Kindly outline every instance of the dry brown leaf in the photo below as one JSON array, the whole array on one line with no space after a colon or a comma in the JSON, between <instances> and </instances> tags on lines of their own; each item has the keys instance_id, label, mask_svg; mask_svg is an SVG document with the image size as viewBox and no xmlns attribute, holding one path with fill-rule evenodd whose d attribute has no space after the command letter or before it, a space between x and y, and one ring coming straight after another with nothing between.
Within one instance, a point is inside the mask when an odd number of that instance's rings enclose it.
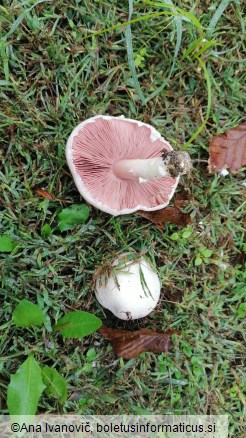
<instances>
[{"instance_id":1,"label":"dry brown leaf","mask_svg":"<svg viewBox=\"0 0 246 438\"><path fill-rule=\"evenodd\" d=\"M167 207L160 210L147 212L148 211L141 211L143 210L138 211L138 214L154 223L158 228L162 230L163 228L163 224L166 222L170 222L176 225L181 226L185 226L191 223L191 219L189 214L187 213L182 212L178 207Z\"/></svg>"},{"instance_id":2,"label":"dry brown leaf","mask_svg":"<svg viewBox=\"0 0 246 438\"><path fill-rule=\"evenodd\" d=\"M179 209L186 205L188 205L190 201L189 200L191 196L188 192L189 191L185 190L181 193L177 193L173 199L174 206L178 208Z\"/></svg>"},{"instance_id":3,"label":"dry brown leaf","mask_svg":"<svg viewBox=\"0 0 246 438\"><path fill-rule=\"evenodd\" d=\"M227 168L234 172L238 170L242 167L246 165L246 122L221 134L215 137L210 141L209 150L209 168L210 172L215 173Z\"/></svg>"},{"instance_id":4,"label":"dry brown leaf","mask_svg":"<svg viewBox=\"0 0 246 438\"><path fill-rule=\"evenodd\" d=\"M40 189L36 189L35 192L35 193L44 198L50 200L54 200L55 198L52 194L44 190Z\"/></svg>"},{"instance_id":5,"label":"dry brown leaf","mask_svg":"<svg viewBox=\"0 0 246 438\"><path fill-rule=\"evenodd\" d=\"M177 199L175 198L173 202L174 202L174 206L179 209L180 209L184 206L189 204L190 201L188 200L181 199Z\"/></svg>"},{"instance_id":6,"label":"dry brown leaf","mask_svg":"<svg viewBox=\"0 0 246 438\"><path fill-rule=\"evenodd\" d=\"M180 332L176 330L171 330L165 333L160 333L153 330L147 329L141 329L137 331L127 331L102 327L98 331L103 335L105 339L109 340L116 355L125 359L129 359L137 356L143 352L151 352L155 353L168 352L170 345L170 339L172 334L177 334Z\"/></svg>"}]
</instances>

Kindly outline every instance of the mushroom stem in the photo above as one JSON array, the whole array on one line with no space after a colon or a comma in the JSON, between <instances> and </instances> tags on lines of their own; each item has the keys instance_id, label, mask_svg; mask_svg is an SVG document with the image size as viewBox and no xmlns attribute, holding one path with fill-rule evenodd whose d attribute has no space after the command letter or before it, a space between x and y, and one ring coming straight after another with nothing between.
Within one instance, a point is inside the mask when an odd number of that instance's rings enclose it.
<instances>
[{"instance_id":1,"label":"mushroom stem","mask_svg":"<svg viewBox=\"0 0 246 438\"><path fill-rule=\"evenodd\" d=\"M190 156L187 152L168 151L164 151L162 157L151 158L147 159L128 159L120 160L114 164L113 169L114 175L121 179L138 180L142 183L168 176L174 177L178 177L179 175L188 173L192 167Z\"/></svg>"}]
</instances>

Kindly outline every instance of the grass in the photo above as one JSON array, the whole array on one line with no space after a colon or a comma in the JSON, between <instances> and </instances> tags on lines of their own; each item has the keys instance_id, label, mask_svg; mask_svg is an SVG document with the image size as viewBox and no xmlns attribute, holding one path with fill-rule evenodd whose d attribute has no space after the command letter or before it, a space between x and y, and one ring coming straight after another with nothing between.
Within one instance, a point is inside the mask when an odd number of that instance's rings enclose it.
<instances>
[{"instance_id":1,"label":"grass","mask_svg":"<svg viewBox=\"0 0 246 438\"><path fill-rule=\"evenodd\" d=\"M10 255L1 254L0 325L0 410L6 414L6 390L10 377L31 351L42 363L54 367L65 376L68 384L69 398L63 407L54 399L41 398L38 412L94 414L125 413L229 414L230 437L243 436L245 352L243 348L243 317L240 306L245 292L244 225L245 203L243 195L243 172L223 178L207 173L208 141L215 135L240 123L245 117L245 77L243 4L235 1L182 1L178 3L180 10L176 17L170 7L164 10L153 2L133 2L133 14L129 14L128 2L98 1L48 2L3 0L0 10L1 47L0 100L1 158L0 189L1 211L0 231L14 238L19 244ZM190 202L186 208L193 217L192 234L187 238L182 237L183 230L166 223L163 233L137 214L115 218L91 208L89 221L70 232L60 233L57 227L57 212L63 207L83 202L76 189L65 161L64 151L66 140L74 126L83 119L98 114L124 115L150 123L158 129L175 148L187 147L194 162L194 170L190 178L182 178L177 192L187 191ZM146 253L157 267L162 283L162 296L157 309L146 319L127 323L117 320L99 306L93 294L93 275L97 268L130 248L138 253ZM146 353L126 362L115 357L109 344L97 333L81 341L55 341L50 327L64 314L75 309L87 310L102 318L106 326L130 329L145 327L157 330L178 329L182 335L174 337L174 345L169 353L157 355ZM18 303L23 297L39 304L46 312L46 329L15 329L10 316ZM203 246L213 252L208 261L194 266ZM47 200L35 194L36 188L53 192L54 200ZM53 231L49 238L42 238L41 227L48 222ZM142 48L146 48L140 67L135 67L134 58ZM191 16L198 20L200 29L188 20ZM173 233L180 233L181 240L172 240ZM201 33L211 44L201 41ZM132 22L125 32L129 17ZM126 36L132 44L126 46Z\"/></svg>"}]
</instances>

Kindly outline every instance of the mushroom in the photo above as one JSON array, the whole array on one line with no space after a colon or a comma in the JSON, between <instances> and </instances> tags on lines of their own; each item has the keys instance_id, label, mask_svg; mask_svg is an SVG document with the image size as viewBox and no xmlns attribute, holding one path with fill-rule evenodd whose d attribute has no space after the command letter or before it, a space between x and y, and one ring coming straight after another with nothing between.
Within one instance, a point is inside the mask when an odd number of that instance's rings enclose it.
<instances>
[{"instance_id":1,"label":"mushroom","mask_svg":"<svg viewBox=\"0 0 246 438\"><path fill-rule=\"evenodd\" d=\"M188 152L174 151L171 146L160 134L156 129L149 125L135 120L121 117L104 116L100 115L88 119L79 124L70 134L66 147L66 154L67 162L77 187L84 199L95 207L115 216L134 212L138 210L151 211L167 207L175 191L181 174L188 173L191 169L191 161Z\"/></svg>"},{"instance_id":2,"label":"mushroom","mask_svg":"<svg viewBox=\"0 0 246 438\"><path fill-rule=\"evenodd\" d=\"M102 306L111 311L114 315L123 320L128 320L142 318L149 314L153 310L157 304L160 296L160 281L157 275L153 270L150 264L142 257L137 261L133 261L123 254L122 257L115 259L112 265L112 271L108 277L101 275L96 279L95 288L95 292L97 299Z\"/></svg>"}]
</instances>

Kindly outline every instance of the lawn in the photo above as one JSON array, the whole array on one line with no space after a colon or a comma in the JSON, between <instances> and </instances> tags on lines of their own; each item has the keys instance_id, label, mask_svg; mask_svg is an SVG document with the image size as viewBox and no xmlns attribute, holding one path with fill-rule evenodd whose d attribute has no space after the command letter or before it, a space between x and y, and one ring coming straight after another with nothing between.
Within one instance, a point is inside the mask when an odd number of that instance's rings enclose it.
<instances>
[{"instance_id":1,"label":"lawn","mask_svg":"<svg viewBox=\"0 0 246 438\"><path fill-rule=\"evenodd\" d=\"M159 1L74 0L70 2L39 0L2 0L0 7L0 90L1 171L0 176L0 234L11 237L17 245L10 253L0 253L1 278L0 301L0 413L7 413L6 396L10 377L31 353L39 363L56 369L67 381L68 398L65 403L43 394L39 401L38 412L90 414L145 413L174 414L229 414L230 437L243 437L245 370L244 328L245 264L245 177L243 170L223 177L208 172L209 141L216 135L240 124L245 118L246 96L245 75L245 5L239 1L182 0L175 3L177 10ZM113 217L90 206L89 218L85 224L63 232L58 229L58 214L64 207L85 203L76 188L65 159L65 147L68 136L76 125L83 120L98 114L123 115L152 125L177 149L187 149L194 163L191 175L181 177L176 193L190 201L182 208L191 216L192 224L182 228L167 222L162 230L138 214ZM143 319L128 322L119 320L103 309L95 299L94 290L95 271L130 249L137 255L146 254L157 269L162 285L161 299L156 309ZM107 327L130 330L142 327L160 331L179 330L168 353L143 353L135 359L124 360L113 353L110 343L97 332L82 339L67 340L53 332L52 328L59 318L74 310L88 311L100 318ZM27 299L44 310L46 317L44 326L24 329L16 327L12 320L13 311L22 299ZM50 225L50 233L44 233L44 225Z\"/></svg>"}]
</instances>

